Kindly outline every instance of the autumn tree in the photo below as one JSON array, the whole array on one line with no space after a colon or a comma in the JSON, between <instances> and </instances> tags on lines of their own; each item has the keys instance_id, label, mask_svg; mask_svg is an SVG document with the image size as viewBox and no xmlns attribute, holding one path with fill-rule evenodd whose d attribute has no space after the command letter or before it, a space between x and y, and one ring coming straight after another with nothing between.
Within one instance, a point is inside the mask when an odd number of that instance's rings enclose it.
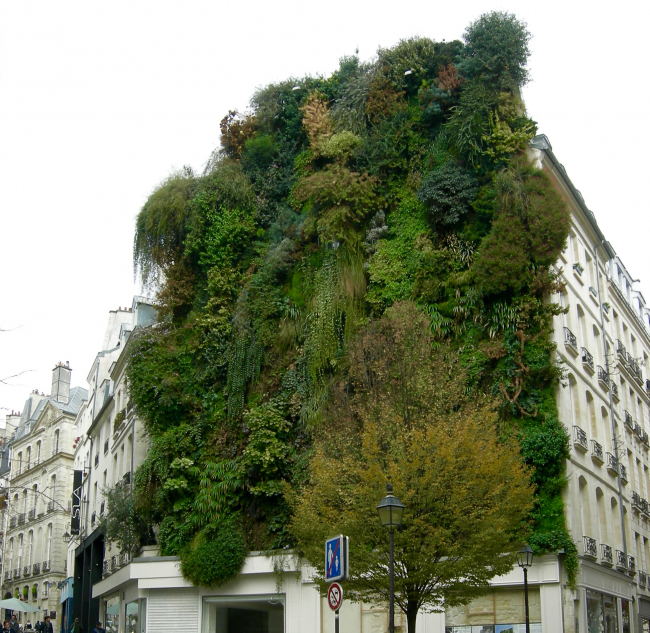
<instances>
[{"instance_id":1,"label":"autumn tree","mask_svg":"<svg viewBox=\"0 0 650 633\"><path fill-rule=\"evenodd\" d=\"M389 481L406 507L402 528L395 533L395 601L406 614L409 633L414 633L418 611L440 611L446 606L464 604L489 590L489 580L512 569L534 495L515 441L499 442L494 404L489 397L466 393L464 374L453 349L433 346L429 321L415 305L403 302L388 310L384 317L367 327L350 350L348 378L337 389L325 422L317 433L309 483L302 490L287 492L295 514L290 528L308 561L318 570L318 580L324 588L323 546L325 539L340 532L350 537L350 577L344 588L353 599L384 601L388 599L388 534L379 521L375 509Z\"/></svg>"}]
</instances>

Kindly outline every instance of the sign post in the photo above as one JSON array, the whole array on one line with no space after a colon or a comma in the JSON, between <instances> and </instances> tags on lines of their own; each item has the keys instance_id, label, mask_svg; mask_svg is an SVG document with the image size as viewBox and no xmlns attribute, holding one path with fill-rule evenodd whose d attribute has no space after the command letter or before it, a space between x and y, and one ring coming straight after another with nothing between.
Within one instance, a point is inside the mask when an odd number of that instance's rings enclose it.
<instances>
[{"instance_id":1,"label":"sign post","mask_svg":"<svg viewBox=\"0 0 650 633\"><path fill-rule=\"evenodd\" d=\"M349 537L340 535L327 540L325 546L325 580L331 583L327 593L328 606L335 612L335 633L339 633L339 611L343 598L343 590L340 584L334 581L344 580L348 578L349 561Z\"/></svg>"}]
</instances>

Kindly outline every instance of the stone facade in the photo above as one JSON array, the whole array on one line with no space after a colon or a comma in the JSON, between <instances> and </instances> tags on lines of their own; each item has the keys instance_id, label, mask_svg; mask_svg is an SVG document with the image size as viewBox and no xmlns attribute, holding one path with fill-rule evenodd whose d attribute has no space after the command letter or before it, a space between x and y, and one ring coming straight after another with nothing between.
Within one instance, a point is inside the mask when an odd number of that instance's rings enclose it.
<instances>
[{"instance_id":1,"label":"stone facade","mask_svg":"<svg viewBox=\"0 0 650 633\"><path fill-rule=\"evenodd\" d=\"M52 373L58 378L53 383L55 389L49 397L34 391L27 400L11 444L11 457L7 482L7 508L5 512L5 536L3 540L3 560L5 561L1 592L3 597L18 596L39 609L38 613L20 616L23 622L41 620L47 614L52 616L55 628L60 621L59 588L67 573L65 544L63 538L70 521L70 496L72 491L73 447L76 415L87 395L86 389L69 387L71 369L59 362Z\"/></svg>"}]
</instances>

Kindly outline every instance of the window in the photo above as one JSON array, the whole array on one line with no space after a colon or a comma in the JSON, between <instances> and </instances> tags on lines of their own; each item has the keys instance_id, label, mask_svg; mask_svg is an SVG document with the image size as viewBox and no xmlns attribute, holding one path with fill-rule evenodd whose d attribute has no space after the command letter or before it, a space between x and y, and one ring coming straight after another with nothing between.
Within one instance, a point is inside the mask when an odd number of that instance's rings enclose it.
<instances>
[{"instance_id":1,"label":"window","mask_svg":"<svg viewBox=\"0 0 650 633\"><path fill-rule=\"evenodd\" d=\"M615 597L590 590L587 590L587 633L618 633L617 600Z\"/></svg>"},{"instance_id":2,"label":"window","mask_svg":"<svg viewBox=\"0 0 650 633\"><path fill-rule=\"evenodd\" d=\"M41 441L39 440L36 445L36 462L37 464L40 463L41 455Z\"/></svg>"},{"instance_id":3,"label":"window","mask_svg":"<svg viewBox=\"0 0 650 633\"><path fill-rule=\"evenodd\" d=\"M34 533L31 529L28 535L28 544L26 556L26 565L31 566L33 562Z\"/></svg>"},{"instance_id":4,"label":"window","mask_svg":"<svg viewBox=\"0 0 650 633\"><path fill-rule=\"evenodd\" d=\"M57 429L54 434L54 442L53 455L58 453L59 449L59 443L60 431Z\"/></svg>"},{"instance_id":5,"label":"window","mask_svg":"<svg viewBox=\"0 0 650 633\"><path fill-rule=\"evenodd\" d=\"M53 526L50 522L47 527L46 537L45 550L46 557L45 558L46 561L49 561L51 556L52 536Z\"/></svg>"}]
</instances>

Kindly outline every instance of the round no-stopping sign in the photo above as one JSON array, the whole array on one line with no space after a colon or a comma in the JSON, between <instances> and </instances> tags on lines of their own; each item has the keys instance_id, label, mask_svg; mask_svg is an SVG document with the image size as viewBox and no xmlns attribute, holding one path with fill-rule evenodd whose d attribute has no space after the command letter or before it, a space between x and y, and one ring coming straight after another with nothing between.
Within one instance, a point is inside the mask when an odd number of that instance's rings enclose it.
<instances>
[{"instance_id":1,"label":"round no-stopping sign","mask_svg":"<svg viewBox=\"0 0 650 633\"><path fill-rule=\"evenodd\" d=\"M327 594L328 604L331 609L335 611L339 609L341 605L343 598L343 589L338 583L334 582L329 586Z\"/></svg>"}]
</instances>

